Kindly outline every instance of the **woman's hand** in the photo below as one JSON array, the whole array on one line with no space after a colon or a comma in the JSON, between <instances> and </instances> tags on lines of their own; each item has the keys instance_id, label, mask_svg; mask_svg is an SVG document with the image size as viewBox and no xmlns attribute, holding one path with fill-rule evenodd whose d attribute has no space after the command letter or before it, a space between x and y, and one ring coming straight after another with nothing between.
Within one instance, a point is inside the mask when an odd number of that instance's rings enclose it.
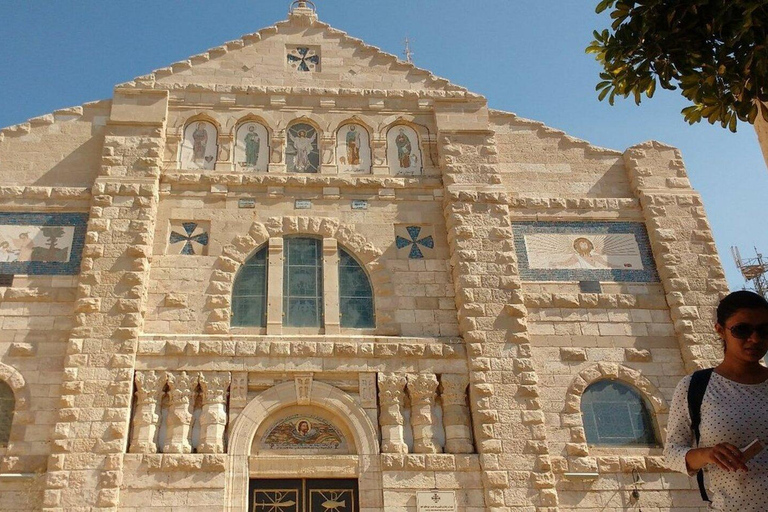
<instances>
[{"instance_id":1,"label":"woman's hand","mask_svg":"<svg viewBox=\"0 0 768 512\"><path fill-rule=\"evenodd\" d=\"M692 471L696 471L709 464L714 464L726 471L733 472L741 470L747 472L748 468L743 459L743 455L739 449L733 445L728 443L721 443L712 447L693 449L686 454L686 461L688 468Z\"/></svg>"}]
</instances>

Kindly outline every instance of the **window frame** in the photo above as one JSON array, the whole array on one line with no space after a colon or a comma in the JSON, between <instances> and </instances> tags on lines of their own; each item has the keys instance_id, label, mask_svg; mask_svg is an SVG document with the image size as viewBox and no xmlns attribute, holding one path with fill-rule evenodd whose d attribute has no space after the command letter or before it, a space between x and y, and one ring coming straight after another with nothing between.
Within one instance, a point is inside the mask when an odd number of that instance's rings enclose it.
<instances>
[{"instance_id":1,"label":"window frame","mask_svg":"<svg viewBox=\"0 0 768 512\"><path fill-rule=\"evenodd\" d=\"M639 450L658 449L662 447L662 441L659 433L658 422L653 408L643 393L631 384L619 379L602 378L589 383L584 390L581 396L579 408L582 420L582 424L586 444L591 448L602 449L622 449ZM620 443L609 443L602 441L596 416L594 410L585 411L585 400L591 388L601 384L612 385L621 387L637 400L642 408L641 413L643 421L647 422L645 437L651 437L649 442ZM590 431L586 417L588 412L593 415L592 421L598 441L590 440ZM629 410L629 403L625 401L624 403L627 408L627 414L632 422L632 415L637 413ZM633 435L636 431L633 423L632 427ZM587 404L591 407L594 401Z\"/></svg>"}]
</instances>

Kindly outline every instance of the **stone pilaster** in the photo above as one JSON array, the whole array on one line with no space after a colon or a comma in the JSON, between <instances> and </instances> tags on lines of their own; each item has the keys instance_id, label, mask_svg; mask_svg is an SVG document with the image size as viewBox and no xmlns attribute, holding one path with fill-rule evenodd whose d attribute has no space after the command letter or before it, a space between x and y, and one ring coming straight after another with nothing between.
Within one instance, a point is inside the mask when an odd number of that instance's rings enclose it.
<instances>
[{"instance_id":1,"label":"stone pilaster","mask_svg":"<svg viewBox=\"0 0 768 512\"><path fill-rule=\"evenodd\" d=\"M468 376L460 374L443 374L440 378L440 393L443 411L443 421L446 438L446 444L445 449L446 453L460 454L465 453L473 453L474 447L472 442L470 413L467 403L467 390L469 383Z\"/></svg>"},{"instance_id":2,"label":"stone pilaster","mask_svg":"<svg viewBox=\"0 0 768 512\"><path fill-rule=\"evenodd\" d=\"M157 446L155 440L158 428L159 420L158 407L166 381L165 375L154 371L135 372L136 393L135 409L132 426L132 433L129 450L132 453L157 453Z\"/></svg>"},{"instance_id":3,"label":"stone pilaster","mask_svg":"<svg viewBox=\"0 0 768 512\"><path fill-rule=\"evenodd\" d=\"M700 195L691 188L680 153L677 149L655 142L648 142L628 149L623 156L633 189L640 201L654 254L687 371L715 365L722 358L722 349L713 331L717 303L729 290Z\"/></svg>"},{"instance_id":4,"label":"stone pilaster","mask_svg":"<svg viewBox=\"0 0 768 512\"><path fill-rule=\"evenodd\" d=\"M192 408L194 404L194 395L198 381L198 374L189 375L185 372L169 372L167 376L169 391L169 408L166 420L166 439L163 448L163 453L191 453L190 437L192 418Z\"/></svg>"},{"instance_id":5,"label":"stone pilaster","mask_svg":"<svg viewBox=\"0 0 768 512\"><path fill-rule=\"evenodd\" d=\"M438 128L438 146L446 189L444 207L458 311L460 332L467 346L470 388L470 404L474 426L474 437L480 457L486 509L497 512L529 509L556 510L558 499L547 446L543 410L539 399L538 378L533 365L523 297L514 247L510 213L497 164L497 150L484 105L435 104Z\"/></svg>"},{"instance_id":6,"label":"stone pilaster","mask_svg":"<svg viewBox=\"0 0 768 512\"><path fill-rule=\"evenodd\" d=\"M136 349L144 321L148 277L157 215L160 173L165 142L165 126L167 111L167 91L127 91L116 90L104 138L100 173L92 187L92 198L75 305L75 326L72 330L66 353L57 423L54 429L42 510L117 510L122 477L123 455L127 447Z\"/></svg>"},{"instance_id":7,"label":"stone pilaster","mask_svg":"<svg viewBox=\"0 0 768 512\"><path fill-rule=\"evenodd\" d=\"M231 379L229 372L201 372L199 379L200 386L202 393L202 409L200 417L200 444L197 451L201 453L224 453L224 436L227 420L226 402Z\"/></svg>"},{"instance_id":8,"label":"stone pilaster","mask_svg":"<svg viewBox=\"0 0 768 512\"><path fill-rule=\"evenodd\" d=\"M271 237L268 242L268 253L267 276L268 281L267 290L267 334L281 334L283 326L283 285L284 243L283 238L277 237Z\"/></svg>"},{"instance_id":9,"label":"stone pilaster","mask_svg":"<svg viewBox=\"0 0 768 512\"><path fill-rule=\"evenodd\" d=\"M324 324L325 334L336 334L340 332L339 278L339 266L338 243L335 238L324 238L322 245L323 271L324 285L323 283L324 309Z\"/></svg>"},{"instance_id":10,"label":"stone pilaster","mask_svg":"<svg viewBox=\"0 0 768 512\"><path fill-rule=\"evenodd\" d=\"M435 405L436 393L438 385L437 377L433 374L408 374L407 379L407 389L411 402L411 422L413 433L415 453L438 453L442 450L435 442L434 420L433 409Z\"/></svg>"},{"instance_id":11,"label":"stone pilaster","mask_svg":"<svg viewBox=\"0 0 768 512\"><path fill-rule=\"evenodd\" d=\"M386 453L407 453L408 449L404 439L404 419L402 413L403 402L406 379L404 375L388 374L378 374L379 390L379 403L380 411L379 420L382 436L381 452Z\"/></svg>"}]
</instances>

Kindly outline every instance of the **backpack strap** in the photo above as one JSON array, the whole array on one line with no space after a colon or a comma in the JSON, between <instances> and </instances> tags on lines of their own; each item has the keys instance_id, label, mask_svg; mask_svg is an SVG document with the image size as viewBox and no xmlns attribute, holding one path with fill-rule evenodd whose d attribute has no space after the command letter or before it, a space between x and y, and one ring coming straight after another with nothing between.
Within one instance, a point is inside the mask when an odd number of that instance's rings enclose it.
<instances>
[{"instance_id":1,"label":"backpack strap","mask_svg":"<svg viewBox=\"0 0 768 512\"><path fill-rule=\"evenodd\" d=\"M696 371L692 374L687 394L688 402L689 414L691 422L691 429L694 434L697 447L700 439L701 407L705 393L713 371L713 368ZM702 500L710 502L704 484L704 476L703 469L700 469L697 474L697 480Z\"/></svg>"}]
</instances>

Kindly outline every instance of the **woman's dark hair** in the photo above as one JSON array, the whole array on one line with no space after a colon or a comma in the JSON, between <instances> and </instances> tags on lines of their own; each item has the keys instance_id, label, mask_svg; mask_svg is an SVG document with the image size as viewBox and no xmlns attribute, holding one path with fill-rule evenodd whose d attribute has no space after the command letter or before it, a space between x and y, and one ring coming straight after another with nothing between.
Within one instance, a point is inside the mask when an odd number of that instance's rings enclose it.
<instances>
[{"instance_id":1,"label":"woman's dark hair","mask_svg":"<svg viewBox=\"0 0 768 512\"><path fill-rule=\"evenodd\" d=\"M717 308L717 323L724 327L729 318L734 315L737 311L744 309L764 309L768 310L768 301L760 295L754 292L745 290L732 292L721 300Z\"/></svg>"}]
</instances>

